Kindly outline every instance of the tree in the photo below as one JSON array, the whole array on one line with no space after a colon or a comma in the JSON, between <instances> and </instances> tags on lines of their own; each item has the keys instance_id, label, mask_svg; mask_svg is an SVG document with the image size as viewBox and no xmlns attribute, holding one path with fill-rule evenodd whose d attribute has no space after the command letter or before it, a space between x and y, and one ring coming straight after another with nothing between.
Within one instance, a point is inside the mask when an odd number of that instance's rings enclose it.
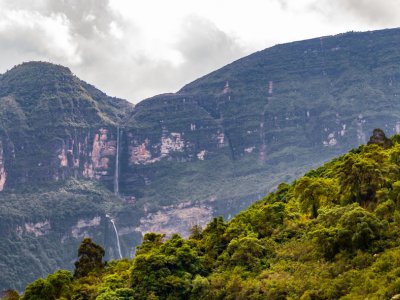
<instances>
[{"instance_id":1,"label":"tree","mask_svg":"<svg viewBox=\"0 0 400 300\"><path fill-rule=\"evenodd\" d=\"M143 240L141 245L136 248L136 255L144 254L149 253L152 249L157 248L162 245L163 241L165 237L165 234L150 233L146 233L144 236Z\"/></svg>"},{"instance_id":2,"label":"tree","mask_svg":"<svg viewBox=\"0 0 400 300\"><path fill-rule=\"evenodd\" d=\"M353 254L358 250L370 250L375 251L375 242L383 243L384 234L386 227L385 223L381 221L373 214L358 205L356 203L342 207L336 207L329 209L324 209L318 217L315 229L309 233L316 243L317 248L327 259L331 259L343 249Z\"/></svg>"},{"instance_id":3,"label":"tree","mask_svg":"<svg viewBox=\"0 0 400 300\"><path fill-rule=\"evenodd\" d=\"M202 238L202 227L200 225L196 224L194 225L190 228L191 237L190 235L191 240L192 239L199 240Z\"/></svg>"},{"instance_id":4,"label":"tree","mask_svg":"<svg viewBox=\"0 0 400 300\"><path fill-rule=\"evenodd\" d=\"M71 294L72 277L70 272L65 270L60 270L55 273L50 275L45 279L41 278L27 286L23 298L21 298L25 300L58 299L70 298ZM7 299L20 299L18 298L4 298Z\"/></svg>"},{"instance_id":5,"label":"tree","mask_svg":"<svg viewBox=\"0 0 400 300\"><path fill-rule=\"evenodd\" d=\"M203 238L202 242L208 257L214 259L225 249L227 245L227 241L224 237L225 229L226 231L227 226L224 222L222 217L217 217L212 220L203 231L204 238Z\"/></svg>"},{"instance_id":6,"label":"tree","mask_svg":"<svg viewBox=\"0 0 400 300\"><path fill-rule=\"evenodd\" d=\"M312 217L315 218L318 216L318 209L322 206L329 206L336 202L338 189L336 184L333 179L321 178L315 178L304 176L296 183L294 190L294 194L298 199L300 206L301 211L305 213L310 212Z\"/></svg>"},{"instance_id":7,"label":"tree","mask_svg":"<svg viewBox=\"0 0 400 300\"><path fill-rule=\"evenodd\" d=\"M167 294L169 299L187 299L189 293L191 288L191 278L202 271L201 262L195 250L191 248L190 243L182 238L178 235L174 234L173 236L159 247L155 248L148 252L137 255L134 261L133 267L131 271L131 284L135 294L135 299L144 299L153 292L155 296L165 300Z\"/></svg>"},{"instance_id":8,"label":"tree","mask_svg":"<svg viewBox=\"0 0 400 300\"><path fill-rule=\"evenodd\" d=\"M348 211L343 214L340 219L338 223L340 227L345 229L349 234L348 239L351 240L353 250L360 249L364 250L369 248L375 240L379 240L383 237L384 229L386 228L384 223L383 223L373 214L360 207L355 206L354 209Z\"/></svg>"},{"instance_id":9,"label":"tree","mask_svg":"<svg viewBox=\"0 0 400 300\"><path fill-rule=\"evenodd\" d=\"M361 205L364 205L368 202L374 199L377 190L386 182L382 172L383 170L383 166L375 160L351 153L346 155L343 161L338 168L339 182L343 199L352 202L357 202Z\"/></svg>"},{"instance_id":10,"label":"tree","mask_svg":"<svg viewBox=\"0 0 400 300\"><path fill-rule=\"evenodd\" d=\"M104 264L102 260L105 254L105 252L103 248L95 243L89 238L84 238L79 248L78 253L78 260L75 264L75 268L74 277L78 278L86 276L91 272L98 272L104 268Z\"/></svg>"},{"instance_id":11,"label":"tree","mask_svg":"<svg viewBox=\"0 0 400 300\"><path fill-rule=\"evenodd\" d=\"M250 270L263 267L263 264L259 261L265 257L267 253L266 249L261 241L254 236L249 235L238 239L234 239L228 244L227 250L230 256L230 262L233 266L237 265L242 266Z\"/></svg>"},{"instance_id":12,"label":"tree","mask_svg":"<svg viewBox=\"0 0 400 300\"><path fill-rule=\"evenodd\" d=\"M41 300L46 299L51 300L56 299L56 296L54 287L46 280L42 278L41 278L28 285L25 291L24 295L22 299L25 300Z\"/></svg>"},{"instance_id":13,"label":"tree","mask_svg":"<svg viewBox=\"0 0 400 300\"><path fill-rule=\"evenodd\" d=\"M63 296L65 297L69 297L71 293L72 276L70 272L66 270L60 270L56 272L55 273L48 276L47 281L53 286L55 293L56 300Z\"/></svg>"},{"instance_id":14,"label":"tree","mask_svg":"<svg viewBox=\"0 0 400 300\"><path fill-rule=\"evenodd\" d=\"M20 297L17 291L13 290L7 290L1 293L0 294L0 299L7 300L19 300L20 298Z\"/></svg>"}]
</instances>

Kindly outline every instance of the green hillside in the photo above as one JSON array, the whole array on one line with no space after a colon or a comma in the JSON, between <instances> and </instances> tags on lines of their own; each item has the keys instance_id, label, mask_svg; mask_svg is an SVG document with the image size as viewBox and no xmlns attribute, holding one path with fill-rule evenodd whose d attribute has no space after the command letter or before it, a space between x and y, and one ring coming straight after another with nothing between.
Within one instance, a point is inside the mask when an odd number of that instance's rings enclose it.
<instances>
[{"instance_id":1,"label":"green hillside","mask_svg":"<svg viewBox=\"0 0 400 300\"><path fill-rule=\"evenodd\" d=\"M400 164L400 135L393 136L391 140L387 139L381 130L375 130L368 145L363 145L329 162L317 169L310 171L290 185L281 183L276 192L271 193L226 223L222 218L214 218L204 229L194 226L189 240L174 235L167 240L163 234L152 233L146 234L142 243L137 249L136 258L101 263L102 250L86 238L79 251L79 258L74 275L66 271L59 271L44 279L39 279L28 286L22 299L133 299L396 299L400 296Z\"/></svg>"},{"instance_id":2,"label":"green hillside","mask_svg":"<svg viewBox=\"0 0 400 300\"><path fill-rule=\"evenodd\" d=\"M73 268L74 252L84 236L89 236L105 247L108 259L120 258L117 240L123 257L132 257L134 246L139 244L144 233L154 231L170 234L176 232L186 237L191 233L187 230L195 223L204 227L213 217L222 216L228 220L270 191L275 191L280 182L291 182L309 170L366 142L369 134L374 128L382 128L390 136L400 132L400 28L367 32L354 32L277 45L245 57L188 84L176 93L159 95L142 101L135 106L124 100L108 96L75 76L68 68L44 62L28 62L14 67L0 76L0 271L0 290L10 288L21 290L35 278L45 276L59 268ZM28 268L22 273L20 266Z\"/></svg>"}]
</instances>

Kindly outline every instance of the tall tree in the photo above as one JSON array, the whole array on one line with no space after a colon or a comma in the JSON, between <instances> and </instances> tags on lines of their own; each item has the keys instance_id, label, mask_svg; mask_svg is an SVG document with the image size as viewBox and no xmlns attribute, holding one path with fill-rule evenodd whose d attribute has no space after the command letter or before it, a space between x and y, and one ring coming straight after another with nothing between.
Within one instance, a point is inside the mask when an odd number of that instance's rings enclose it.
<instances>
[{"instance_id":1,"label":"tall tree","mask_svg":"<svg viewBox=\"0 0 400 300\"><path fill-rule=\"evenodd\" d=\"M105 252L103 248L95 243L89 238L84 238L79 248L78 253L78 260L75 264L75 268L74 277L78 278L83 277L87 275L91 272L98 272L104 268L104 264L102 260L105 254Z\"/></svg>"}]
</instances>

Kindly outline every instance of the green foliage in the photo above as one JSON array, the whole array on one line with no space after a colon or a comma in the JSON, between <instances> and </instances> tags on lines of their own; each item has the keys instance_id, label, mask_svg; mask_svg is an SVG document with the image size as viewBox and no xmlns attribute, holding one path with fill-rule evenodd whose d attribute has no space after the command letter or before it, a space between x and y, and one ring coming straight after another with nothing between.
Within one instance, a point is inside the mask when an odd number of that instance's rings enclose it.
<instances>
[{"instance_id":1,"label":"green foliage","mask_svg":"<svg viewBox=\"0 0 400 300\"><path fill-rule=\"evenodd\" d=\"M24 300L55 299L70 299L72 292L72 276L70 272L64 270L60 270L49 276L45 279L41 278L27 286L24 295L22 299Z\"/></svg>"},{"instance_id":2,"label":"green foliage","mask_svg":"<svg viewBox=\"0 0 400 300\"><path fill-rule=\"evenodd\" d=\"M298 199L302 213L311 213L312 218L316 218L318 215L318 209L322 206L332 206L338 203L337 198L338 189L335 181L329 178L312 178L305 176L296 182L294 190L294 194Z\"/></svg>"},{"instance_id":3,"label":"green foliage","mask_svg":"<svg viewBox=\"0 0 400 300\"><path fill-rule=\"evenodd\" d=\"M104 264L102 260L105 254L105 252L103 248L95 243L89 238L84 238L78 250L78 260L75 264L75 268L74 277L78 278L87 276L90 272L99 272L104 268Z\"/></svg>"},{"instance_id":4,"label":"green foliage","mask_svg":"<svg viewBox=\"0 0 400 300\"><path fill-rule=\"evenodd\" d=\"M163 234L150 233L146 233L143 238L142 244L137 247L136 250L136 255L144 254L148 253L155 248L157 248L162 245L165 235Z\"/></svg>"},{"instance_id":5,"label":"green foliage","mask_svg":"<svg viewBox=\"0 0 400 300\"><path fill-rule=\"evenodd\" d=\"M39 279L27 286L23 298L23 300L38 300L47 299L51 300L52 299L56 299L55 296L55 292L54 288L49 282L44 279Z\"/></svg>"},{"instance_id":6,"label":"green foliage","mask_svg":"<svg viewBox=\"0 0 400 300\"><path fill-rule=\"evenodd\" d=\"M386 229L386 222L380 221L375 215L356 205L351 205L343 207L338 207L324 210L318 219L316 229L309 233L314 238L318 248L327 259L331 259L342 250L353 252L360 250L379 251L376 246L374 248L374 242L378 241L384 237L384 229Z\"/></svg>"},{"instance_id":7,"label":"green foliage","mask_svg":"<svg viewBox=\"0 0 400 300\"><path fill-rule=\"evenodd\" d=\"M222 217L214 218L203 230L197 226L192 228L192 235L186 240L176 234L168 238L164 234L149 233L145 235L142 243L137 249L135 259L114 261L104 265L100 261L104 253L98 246L86 247L92 243L86 240L80 248L81 262L77 267L80 275L73 278L67 271L59 271L45 279L39 279L27 287L23 299L39 299L46 294L47 299L139 299L341 299L391 299L400 293L400 179L397 142L391 147L372 143L336 159L300 178L291 185L281 184L277 189L226 223ZM81 257L94 256L95 264L89 263Z\"/></svg>"},{"instance_id":8,"label":"green foliage","mask_svg":"<svg viewBox=\"0 0 400 300\"><path fill-rule=\"evenodd\" d=\"M244 237L231 240L227 248L227 252L229 256L227 259L228 266L240 266L246 269L254 271L265 268L267 264L266 261L274 255L273 249L269 249L268 240L260 240L254 236L246 236Z\"/></svg>"},{"instance_id":9,"label":"green foliage","mask_svg":"<svg viewBox=\"0 0 400 300\"><path fill-rule=\"evenodd\" d=\"M0 286L22 289L27 282L60 268L69 268L77 242L69 240L60 248L60 237L67 235L65 229L74 226L66 220L105 214L102 204L111 205L119 200L102 201L104 196L77 195L51 188L45 193L32 191L38 182L82 174L83 169L59 168L55 139L73 141L85 153L93 142L93 130L123 125L121 160L127 163L133 144L142 145L147 139L154 162L159 155L153 155L165 130L182 134L185 151L171 151L169 158L152 164L121 164L121 193L136 197L135 205L126 205L131 214L128 226L134 229L145 211L154 212L165 206L191 201L195 203L208 200L217 215L233 216L283 181L289 182L310 168L359 145L364 139L363 133L382 125L393 134L400 115L400 101L395 100L400 93L397 65L400 45L399 29L364 33L351 33L276 46L239 60L187 85L178 93L159 96L143 101L134 108L127 102L109 97L74 76L67 68L39 62L22 64L0 76L0 133L5 156L3 160L7 173L6 191L0 198L0 228L7 228L0 241ZM290 193L279 200L285 204L266 206L265 213L258 211L248 215L252 221L241 220L224 233L221 244L206 256L213 260L224 252L231 239L256 232L259 238L272 236L278 243L306 232L308 214L315 217L323 206L324 194L311 199L304 197L302 203L289 202ZM333 169L325 167L310 173L308 177L331 177L342 191L339 198L344 203L357 202L373 210L385 193L391 197L395 190L386 174L373 174L368 178L363 178L355 185L341 181ZM25 223L49 220L53 227L60 216L59 228L39 238L20 236L11 231ZM365 157L371 163L364 168L356 168L352 174L367 173L381 163ZM391 206L381 207L379 218L389 218ZM197 153L206 150L205 160L197 160ZM110 187L113 176L102 176ZM230 90L222 92L228 81ZM360 154L361 147L352 154ZM80 165L85 163L80 155Z\"/></svg>"},{"instance_id":10,"label":"green foliage","mask_svg":"<svg viewBox=\"0 0 400 300\"><path fill-rule=\"evenodd\" d=\"M364 205L374 199L377 189L383 186L385 182L385 178L383 173L384 169L380 168L380 162L371 157L356 155L351 153L346 155L342 163L338 166L339 184L341 188L342 200L345 203L357 202L362 205Z\"/></svg>"},{"instance_id":11,"label":"green foliage","mask_svg":"<svg viewBox=\"0 0 400 300\"><path fill-rule=\"evenodd\" d=\"M152 292L161 299L165 299L165 295L169 295L170 299L181 299L185 297L189 294L191 281L194 275L202 273L202 267L197 252L191 247L189 243L177 235L173 235L171 239L162 244L159 248L154 248L145 254L141 254L137 255L134 261L131 276L131 284L137 299L145 299Z\"/></svg>"},{"instance_id":12,"label":"green foliage","mask_svg":"<svg viewBox=\"0 0 400 300\"><path fill-rule=\"evenodd\" d=\"M56 300L62 297L66 298L70 297L72 290L71 292L72 277L70 272L65 270L60 270L52 274L47 277L47 282L48 280L49 284L53 286L55 293Z\"/></svg>"}]
</instances>

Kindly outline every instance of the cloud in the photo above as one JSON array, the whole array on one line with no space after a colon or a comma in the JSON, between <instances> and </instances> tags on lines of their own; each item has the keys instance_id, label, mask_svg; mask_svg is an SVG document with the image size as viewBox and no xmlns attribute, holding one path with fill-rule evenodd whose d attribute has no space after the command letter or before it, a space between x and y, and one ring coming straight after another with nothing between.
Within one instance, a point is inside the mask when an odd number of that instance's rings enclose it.
<instances>
[{"instance_id":1,"label":"cloud","mask_svg":"<svg viewBox=\"0 0 400 300\"><path fill-rule=\"evenodd\" d=\"M203 75L234 60L239 58L244 55L244 51L235 38L217 28L215 24L208 20L197 16L192 15L186 19L182 25L184 29L179 38L179 40L176 44L176 48L182 55L184 62L180 69L183 73L182 75L187 78L196 75Z\"/></svg>"},{"instance_id":2,"label":"cloud","mask_svg":"<svg viewBox=\"0 0 400 300\"><path fill-rule=\"evenodd\" d=\"M24 1L18 0L8 1L0 0L0 67L4 70L23 61L36 60L43 60L61 64L70 67L74 72L88 81L97 85L102 88L103 83L109 93L120 96L128 96L118 92L118 86L112 84L113 74L120 63L118 60L124 60L129 49L124 48L123 35L134 31L134 26L128 26L120 19L118 14L108 6L108 0L54 0ZM116 62L115 68L110 62Z\"/></svg>"},{"instance_id":3,"label":"cloud","mask_svg":"<svg viewBox=\"0 0 400 300\"><path fill-rule=\"evenodd\" d=\"M184 84L242 56L243 52L234 39L219 29L210 21L195 15L185 18L183 23L177 23L178 30L174 36L167 37L162 35L151 38L146 33L146 28L141 28L131 19L127 19L109 5L109 0L42 0L25 2L21 0L8 1L0 0L0 67L4 70L23 61L34 60L45 60L68 66L76 74L83 79L114 96L122 97L135 102L158 93L175 91L181 88ZM162 32L166 24L162 22L153 25L152 30Z\"/></svg>"},{"instance_id":4,"label":"cloud","mask_svg":"<svg viewBox=\"0 0 400 300\"><path fill-rule=\"evenodd\" d=\"M288 0L277 0L278 4L280 5L282 9L287 9L288 7Z\"/></svg>"},{"instance_id":5,"label":"cloud","mask_svg":"<svg viewBox=\"0 0 400 300\"><path fill-rule=\"evenodd\" d=\"M277 43L352 30L372 29L377 26L395 26L400 10L398 0L386 0L380 3L374 0L275 0L271 1L255 0L251 2L222 0L217 2L211 0L195 1L173 0L168 1L82 0L0 0L0 73L23 61L43 60L65 65L81 78L113 96L122 97L134 102L159 93L177 91L185 84L249 53Z\"/></svg>"},{"instance_id":6,"label":"cloud","mask_svg":"<svg viewBox=\"0 0 400 300\"><path fill-rule=\"evenodd\" d=\"M169 54L165 57L155 57L149 53L139 51L136 55L130 56L126 56L124 60L112 60L110 65L104 68L115 68L119 71L113 75L114 81L113 85L118 85L120 90L129 95L138 95L136 100L166 92L176 91L182 87L187 83L243 56L245 51L236 43L236 40L217 28L212 22L203 18L196 16L190 16L184 20L180 27L182 28L181 32L174 38L174 43L170 45ZM173 59L168 59L172 56L176 57ZM129 51L123 51L124 54Z\"/></svg>"},{"instance_id":7,"label":"cloud","mask_svg":"<svg viewBox=\"0 0 400 300\"><path fill-rule=\"evenodd\" d=\"M397 0L387 0L383 1L369 0L339 0L335 1L325 0L314 1L311 7L326 15L328 19L345 19L349 20L352 19L360 23L366 23L371 25L390 26L397 26L399 17L400 7L400 2Z\"/></svg>"},{"instance_id":8,"label":"cloud","mask_svg":"<svg viewBox=\"0 0 400 300\"><path fill-rule=\"evenodd\" d=\"M36 12L21 10L12 10L5 13L0 11L0 35L1 45L0 54L6 52L7 56L2 55L3 59L1 62L2 65L6 64L13 56L14 59L26 59L26 55L37 59L44 59L51 57L57 60L63 60L71 64L79 63L79 57L77 54L77 45L74 41L69 30L69 22L63 15L55 14L44 16Z\"/></svg>"}]
</instances>

